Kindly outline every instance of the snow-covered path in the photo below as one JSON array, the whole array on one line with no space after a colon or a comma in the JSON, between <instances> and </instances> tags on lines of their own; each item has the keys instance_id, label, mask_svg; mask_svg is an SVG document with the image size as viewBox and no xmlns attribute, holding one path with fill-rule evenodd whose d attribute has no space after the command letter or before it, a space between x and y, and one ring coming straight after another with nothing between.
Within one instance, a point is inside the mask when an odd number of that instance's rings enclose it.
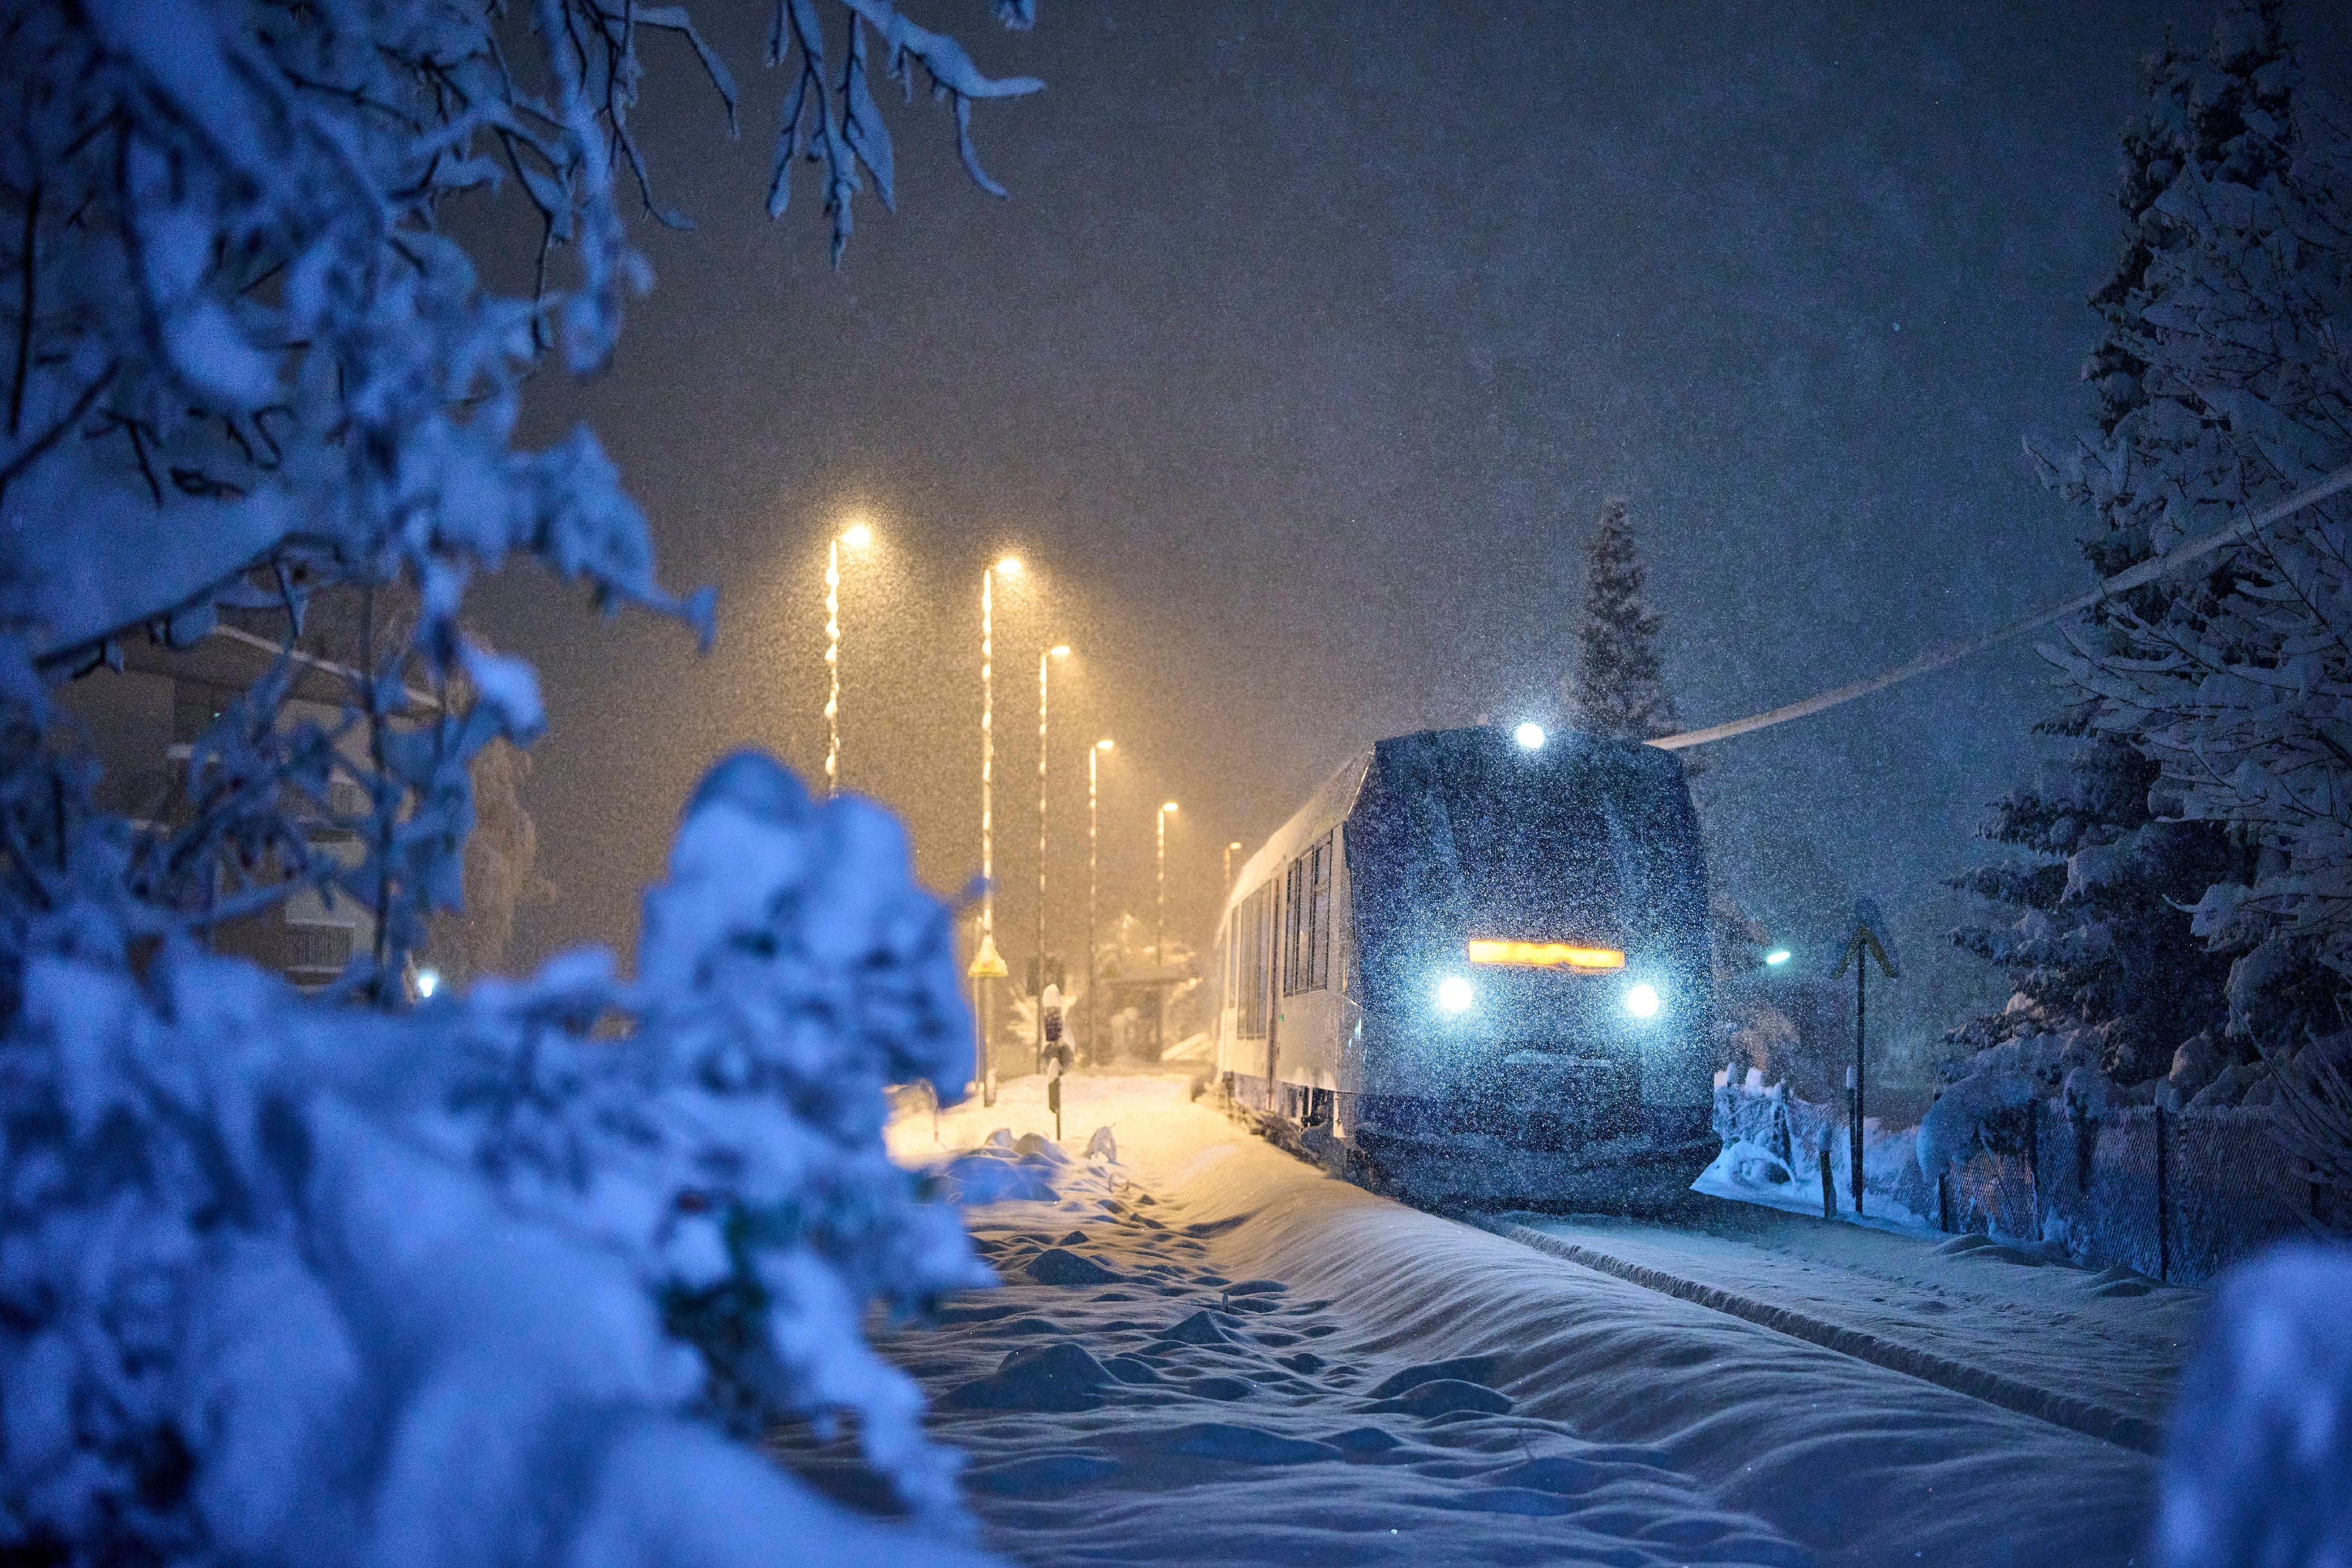
<instances>
[{"instance_id":1,"label":"snow-covered path","mask_svg":"<svg viewBox=\"0 0 2352 1568\"><path fill-rule=\"evenodd\" d=\"M1601 1217L1503 1216L1500 1230L1534 1229L1571 1258L2059 1424L2154 1452L2179 1373L2195 1343L2207 1291L2162 1286L2122 1270L2090 1272L1975 1236L1937 1242L1744 1205L1711 1202L1694 1210L1694 1224L1668 1226Z\"/></svg>"},{"instance_id":2,"label":"snow-covered path","mask_svg":"<svg viewBox=\"0 0 2352 1568\"><path fill-rule=\"evenodd\" d=\"M1023 1563L1448 1563L2095 1564L2133 1563L2146 1530L2155 1468L2149 1458L1331 1181L1187 1099L1182 1080L1076 1079L1069 1084L1066 1148L1075 1156L1098 1124L1115 1129L1121 1165L995 1155L987 1163L1059 1195L973 1207L970 1217L1007 1285L956 1302L945 1325L894 1335L888 1347L938 1401L937 1429L971 1455L971 1494L992 1547ZM892 1138L900 1158L935 1162L994 1130L1052 1133L1036 1083L1019 1082L992 1110L967 1107L899 1123ZM793 1462L822 1473L824 1456L803 1452Z\"/></svg>"}]
</instances>

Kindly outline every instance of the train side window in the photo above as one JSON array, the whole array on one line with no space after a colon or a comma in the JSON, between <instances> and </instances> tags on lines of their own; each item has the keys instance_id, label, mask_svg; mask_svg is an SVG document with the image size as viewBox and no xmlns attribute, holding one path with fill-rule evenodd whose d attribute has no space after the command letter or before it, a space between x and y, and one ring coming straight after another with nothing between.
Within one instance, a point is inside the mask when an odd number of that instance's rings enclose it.
<instances>
[{"instance_id":1,"label":"train side window","mask_svg":"<svg viewBox=\"0 0 2352 1568\"><path fill-rule=\"evenodd\" d=\"M1329 986L1333 839L1328 833L1309 851L1306 917L1308 947L1305 989L1320 989Z\"/></svg>"},{"instance_id":2,"label":"train side window","mask_svg":"<svg viewBox=\"0 0 2352 1568\"><path fill-rule=\"evenodd\" d=\"M1238 998L1237 1037L1261 1040L1266 1035L1270 988L1273 981L1273 935L1271 925L1273 883L1269 882L1252 894L1235 911L1234 928Z\"/></svg>"},{"instance_id":3,"label":"train side window","mask_svg":"<svg viewBox=\"0 0 2352 1568\"><path fill-rule=\"evenodd\" d=\"M1306 971L1302 960L1303 916L1307 906L1304 893L1306 864L1303 857L1289 863L1286 873L1282 926L1283 944L1281 969L1282 993L1287 997L1305 988Z\"/></svg>"}]
</instances>

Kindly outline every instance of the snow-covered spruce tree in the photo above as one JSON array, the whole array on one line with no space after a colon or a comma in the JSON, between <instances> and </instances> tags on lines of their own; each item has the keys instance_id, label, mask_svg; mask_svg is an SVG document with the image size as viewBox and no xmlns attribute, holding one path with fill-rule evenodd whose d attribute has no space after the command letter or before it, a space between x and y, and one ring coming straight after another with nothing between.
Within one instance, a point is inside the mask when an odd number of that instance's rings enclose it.
<instances>
[{"instance_id":1,"label":"snow-covered spruce tree","mask_svg":"<svg viewBox=\"0 0 2352 1568\"><path fill-rule=\"evenodd\" d=\"M844 1519L732 1438L785 1413L853 1423L868 1458L927 1518L952 1513L946 1458L920 1438L914 1390L861 1343L869 1303L904 1311L979 1275L951 1222L880 1154L881 1083L970 1071L944 913L911 884L895 828L861 805L812 806L774 764L737 758L705 783L649 915L635 986L594 953L408 1012L400 979L433 912L458 905L475 759L497 738L526 742L543 723L532 671L467 640L460 617L471 578L526 556L613 607L643 604L712 630L709 598L674 599L656 580L648 528L587 431L538 452L513 444L520 385L543 356L582 373L602 365L646 271L625 235L624 185L658 219L629 120L644 83L643 38L683 38L732 112L734 85L679 9L541 0L514 15L482 0L285 7L253 0L28 1L0 13L0 317L9 346L0 489L0 1557L49 1563L764 1563L781 1542L839 1563L954 1556ZM821 167L836 259L864 179L890 200L891 150L870 71L947 99L968 164L970 103L1037 87L983 78L961 48L875 0L779 0L772 54L791 78L771 210L803 154ZM183 647L230 616L274 629L288 653L195 742L168 811L111 812L50 691L140 636ZM368 906L378 938L321 1001L203 947L211 932L308 888ZM436 221L445 198L507 183L543 239L538 293L498 298ZM359 646L333 719L293 716L299 628L320 592L355 596Z\"/></svg>"},{"instance_id":2,"label":"snow-covered spruce tree","mask_svg":"<svg viewBox=\"0 0 2352 1568\"><path fill-rule=\"evenodd\" d=\"M2286 468L2243 462L2267 441L2247 406L2285 388L2258 366L2273 327L2252 275L2221 253L2341 235L2341 206L2321 143L2336 135L2299 85L2273 4L2230 6L2203 53L2169 44L2147 62L2146 104L2126 127L2117 200L2124 224L2117 265L2091 298L2102 329L2083 373L2096 400L2093 427L2068 458L2043 464L2048 479L2099 518L2084 553L2102 578L2129 568L2223 520L2236 500L2274 498ZM2252 1082L2262 1012L2272 1033L2292 1037L2326 991L2307 945L2284 933L2210 917L2255 875L2259 834L2227 810L2189 810L2154 758L2144 706L2078 677L2080 695L2042 728L2074 742L2053 785L2017 791L1998 803L1985 835L2029 853L1954 882L2016 912L2012 920L1956 932L1958 942L2009 969L2016 988L2009 1009L1956 1030L1954 1042L1978 1051L2027 1034L2053 1036L2126 1084L2164 1072L2179 1097L2229 1101ZM2242 553L2193 578L2160 580L2094 616L2074 636L2073 666L2138 659L2147 626L2201 635L2238 598L2249 559ZM2252 982L2272 998L2264 1009L2229 1006ZM2309 257L2341 271L2340 237ZM2239 215L2217 229L2206 221L2215 201ZM2286 417L2334 423L2337 416L2308 405ZM2253 329L2231 353L2219 350L2239 328Z\"/></svg>"},{"instance_id":3,"label":"snow-covered spruce tree","mask_svg":"<svg viewBox=\"0 0 2352 1568\"><path fill-rule=\"evenodd\" d=\"M1969 871L1948 883L2003 907L2002 922L1962 927L1954 941L2008 972L2014 991L2007 1008L1955 1030L1950 1041L1972 1053L2023 1034L2083 1034L2101 1071L2122 1085L2137 1084L2170 1072L2182 1042L2200 1038L2192 1058L2207 1055L2225 1027L2227 960L2193 936L2186 906L2240 867L2241 858L2214 824L2159 821L2147 802L2158 768L2119 737L2089 732L2086 705L2079 704L2039 727L2074 743L2053 779L2004 795L1980 830L1981 836L2024 853Z\"/></svg>"},{"instance_id":4,"label":"snow-covered spruce tree","mask_svg":"<svg viewBox=\"0 0 2352 1568\"><path fill-rule=\"evenodd\" d=\"M2110 333L2140 381L2141 401L2084 446L2063 476L2074 494L2138 531L2153 551L2235 520L2352 462L2352 145L2344 109L2301 84L2273 5L2246 0L2225 10L2208 52L2158 75L2146 122L2179 150L2177 170L2147 208L2148 254L2139 280L2114 303ZM2250 873L2217 882L2196 902L2192 930L2233 958L2227 987L2231 1032L2273 1058L2291 1057L2315 1033L2339 1030L2352 945L2352 760L2339 728L2352 694L2352 561L2346 556L2352 506L2341 494L2297 513L2231 551L2210 574L2168 595L2130 601L2072 639L2063 659L2072 679L2095 699L2095 726L2129 739L2162 769L2150 801L2158 815L2220 824L2247 851Z\"/></svg>"},{"instance_id":5,"label":"snow-covered spruce tree","mask_svg":"<svg viewBox=\"0 0 2352 1568\"><path fill-rule=\"evenodd\" d=\"M1595 735L1638 741L1677 732L1683 727L1664 685L1658 641L1664 619L1650 608L1645 598L1645 571L1638 557L1625 498L1605 499L1589 549L1586 594L1577 630L1577 663L1563 686L1563 711L1570 726Z\"/></svg>"}]
</instances>

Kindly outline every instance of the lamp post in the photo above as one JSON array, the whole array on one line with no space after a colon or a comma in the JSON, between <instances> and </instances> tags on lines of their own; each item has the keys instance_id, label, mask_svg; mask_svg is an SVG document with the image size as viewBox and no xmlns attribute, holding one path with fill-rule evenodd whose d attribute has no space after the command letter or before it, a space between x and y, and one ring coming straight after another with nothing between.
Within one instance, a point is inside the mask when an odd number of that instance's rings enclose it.
<instances>
[{"instance_id":1,"label":"lamp post","mask_svg":"<svg viewBox=\"0 0 2352 1568\"><path fill-rule=\"evenodd\" d=\"M839 618L840 550L845 544L854 550L863 549L872 539L871 528L861 520L829 540L825 584L828 695L824 712L827 728L825 771L828 797L838 792L840 756L840 651L841 629Z\"/></svg>"},{"instance_id":2,"label":"lamp post","mask_svg":"<svg viewBox=\"0 0 2352 1568\"><path fill-rule=\"evenodd\" d=\"M992 1053L983 986L987 979L1003 977L1008 972L993 941L992 807L993 768L992 690L993 587L997 578L1017 578L1023 568L1018 559L1008 554L982 572L981 671L982 691L981 795L982 864L982 891L980 940L967 974L974 981L974 1006L980 1030L980 1066L985 1103L992 1103L994 1077Z\"/></svg>"},{"instance_id":3,"label":"lamp post","mask_svg":"<svg viewBox=\"0 0 2352 1568\"><path fill-rule=\"evenodd\" d=\"M1040 652L1038 669L1038 818L1037 893L1034 934L1037 971L1036 988L1039 1009L1038 1049L1042 1051L1044 1044L1043 993L1046 984L1046 943L1048 765L1049 674L1053 659L1067 657L1071 651L1067 644L1056 644Z\"/></svg>"},{"instance_id":4,"label":"lamp post","mask_svg":"<svg viewBox=\"0 0 2352 1568\"><path fill-rule=\"evenodd\" d=\"M1095 997L1097 977L1096 970L1096 942L1098 926L1098 764L1100 757L1115 747L1112 739L1101 738L1088 750L1088 813L1087 817L1088 886L1086 945L1086 990L1087 1051L1097 1063L1101 1061L1095 1032L1097 1018Z\"/></svg>"},{"instance_id":5,"label":"lamp post","mask_svg":"<svg viewBox=\"0 0 2352 1568\"><path fill-rule=\"evenodd\" d=\"M1171 800L1163 803L1156 815L1157 904L1154 952L1154 964L1157 967L1164 963L1166 898L1165 852L1167 819L1178 810L1178 802Z\"/></svg>"},{"instance_id":6,"label":"lamp post","mask_svg":"<svg viewBox=\"0 0 2352 1568\"><path fill-rule=\"evenodd\" d=\"M1232 887L1232 874L1233 857L1243 846L1241 841L1233 841L1228 843L1225 850L1223 876L1225 892L1229 894Z\"/></svg>"}]
</instances>

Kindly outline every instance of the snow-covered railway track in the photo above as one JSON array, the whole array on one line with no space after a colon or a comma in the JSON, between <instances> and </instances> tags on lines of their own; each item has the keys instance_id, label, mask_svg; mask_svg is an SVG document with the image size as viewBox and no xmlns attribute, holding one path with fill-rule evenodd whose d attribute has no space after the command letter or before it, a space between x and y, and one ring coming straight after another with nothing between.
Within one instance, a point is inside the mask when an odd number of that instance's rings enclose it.
<instances>
[{"instance_id":1,"label":"snow-covered railway track","mask_svg":"<svg viewBox=\"0 0 2352 1568\"><path fill-rule=\"evenodd\" d=\"M1492 1215L1459 1214L1454 1217L1527 1247L1641 1286L1733 1316L1885 1369L1913 1376L1956 1393L2137 1452L2154 1455L2161 1449L2162 1431L2157 1421L2079 1395L2064 1393L1908 1342L1844 1323L1780 1302L1624 1258Z\"/></svg>"}]
</instances>

